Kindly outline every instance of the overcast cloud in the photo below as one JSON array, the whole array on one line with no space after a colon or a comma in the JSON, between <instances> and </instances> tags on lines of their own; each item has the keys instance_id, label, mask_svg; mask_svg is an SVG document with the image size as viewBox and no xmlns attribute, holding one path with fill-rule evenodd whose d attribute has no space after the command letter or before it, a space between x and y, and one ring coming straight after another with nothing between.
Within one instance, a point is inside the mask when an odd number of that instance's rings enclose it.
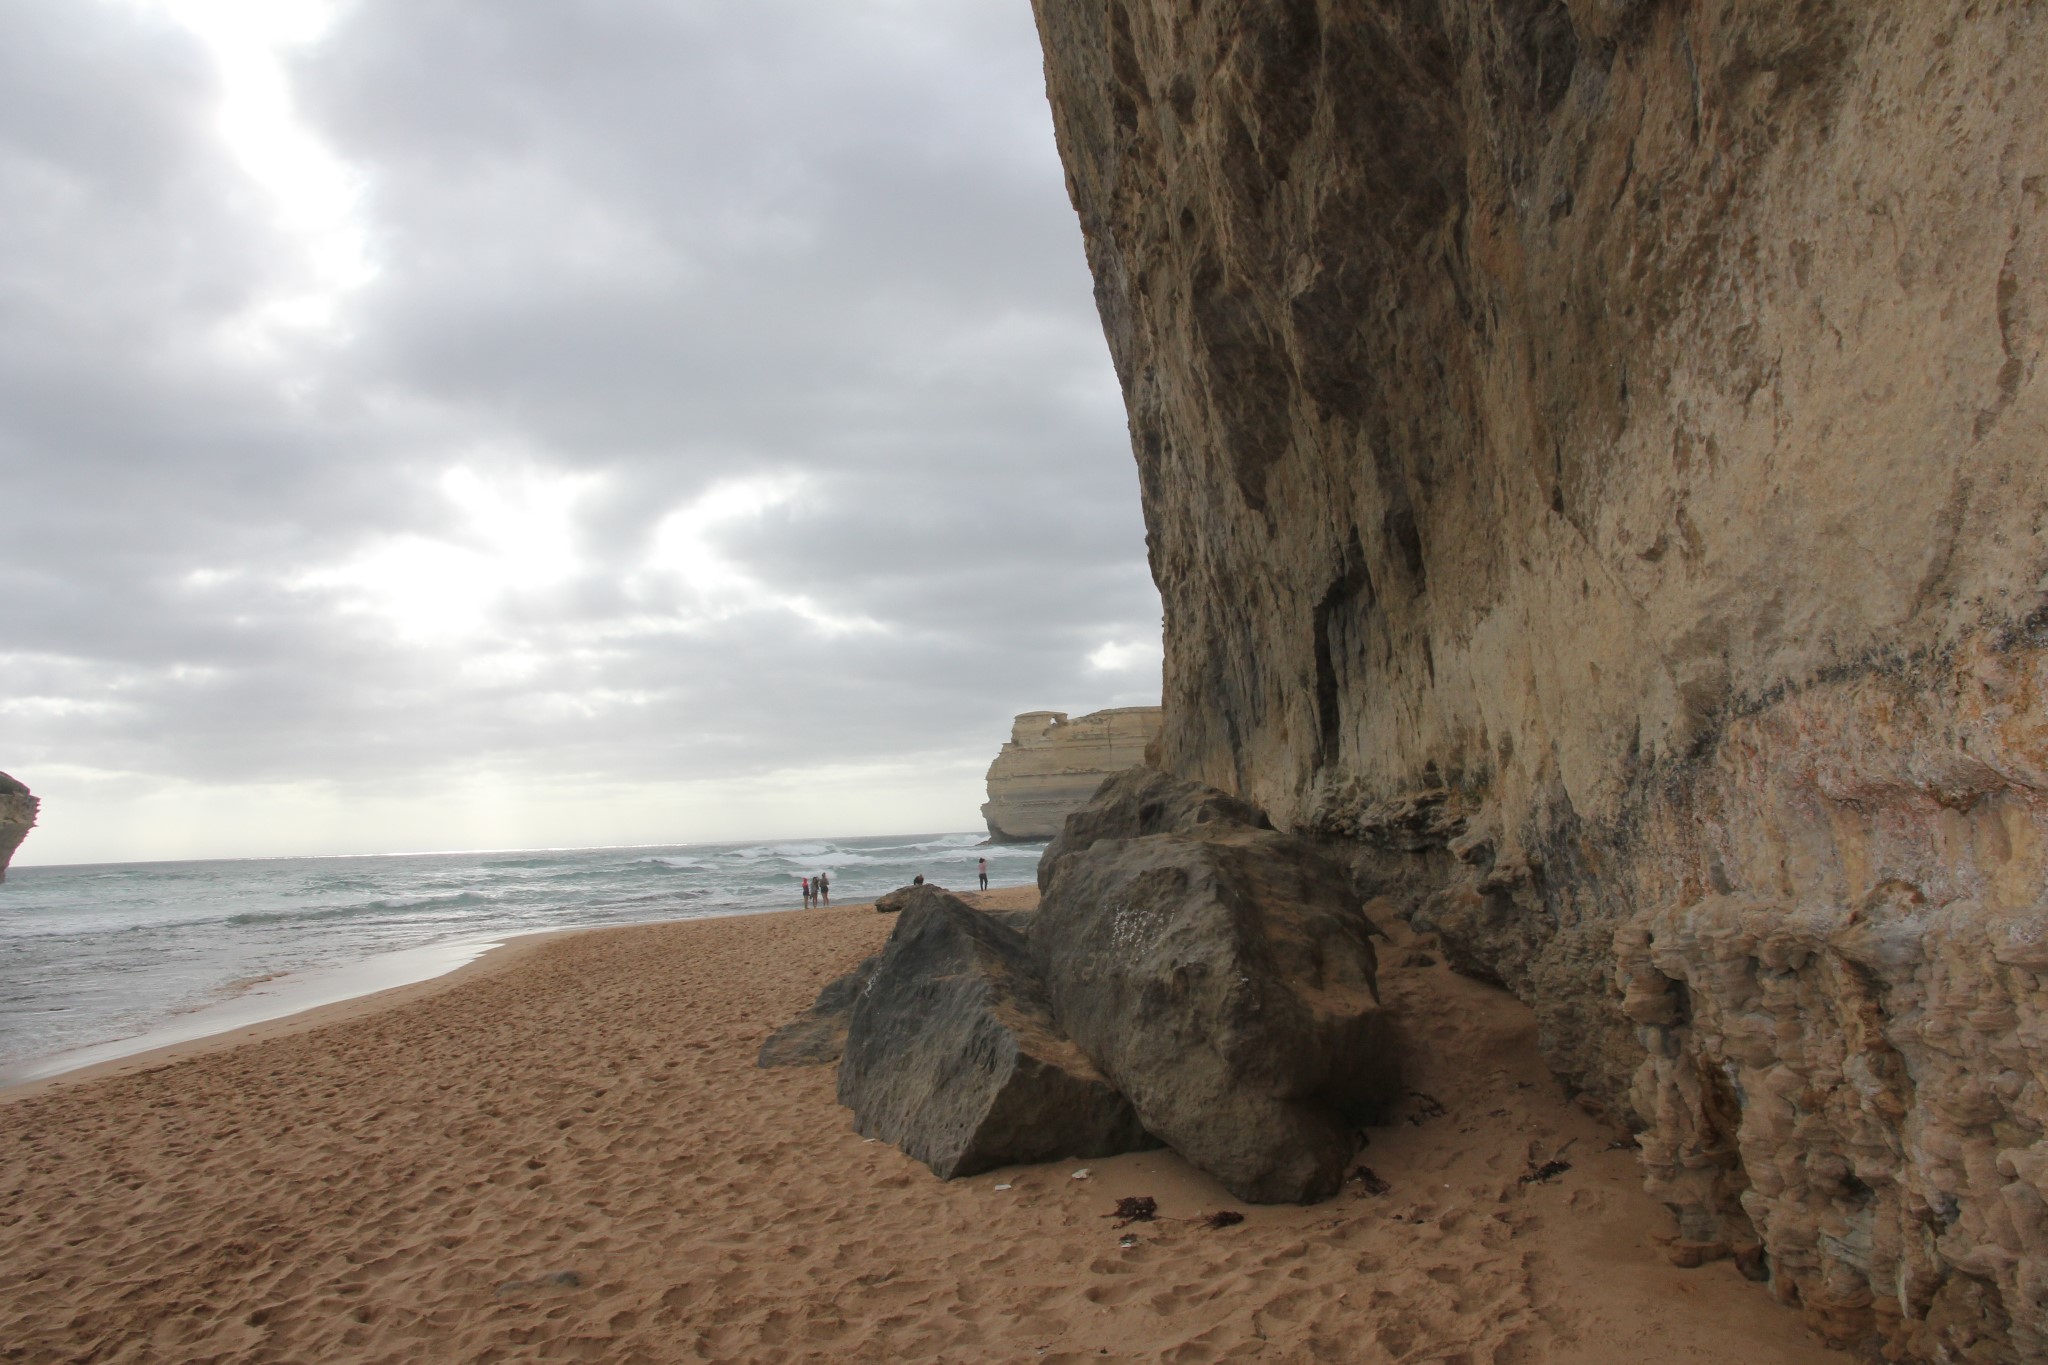
<instances>
[{"instance_id":1,"label":"overcast cloud","mask_svg":"<svg viewBox=\"0 0 2048 1365\"><path fill-rule=\"evenodd\" d=\"M1014 711L1156 702L1159 628L1122 416L1055 150L1026 0L616 0L574 5L446 0L0 0L0 715L0 763L46 798L21 862L652 841L974 828L982 774Z\"/></svg>"}]
</instances>

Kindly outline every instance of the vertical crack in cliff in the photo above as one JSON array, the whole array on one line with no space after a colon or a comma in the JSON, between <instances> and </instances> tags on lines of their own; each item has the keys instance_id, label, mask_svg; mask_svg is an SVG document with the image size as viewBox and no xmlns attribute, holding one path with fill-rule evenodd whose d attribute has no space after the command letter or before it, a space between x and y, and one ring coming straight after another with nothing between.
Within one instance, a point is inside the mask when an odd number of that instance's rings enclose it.
<instances>
[{"instance_id":1,"label":"vertical crack in cliff","mask_svg":"<svg viewBox=\"0 0 2048 1365\"><path fill-rule=\"evenodd\" d=\"M1320 766L1334 768L1341 760L1343 679L1340 675L1340 661L1347 669L1358 654L1366 636L1365 617L1375 605L1374 587L1355 526L1340 558L1341 569L1313 610L1314 649Z\"/></svg>"}]
</instances>

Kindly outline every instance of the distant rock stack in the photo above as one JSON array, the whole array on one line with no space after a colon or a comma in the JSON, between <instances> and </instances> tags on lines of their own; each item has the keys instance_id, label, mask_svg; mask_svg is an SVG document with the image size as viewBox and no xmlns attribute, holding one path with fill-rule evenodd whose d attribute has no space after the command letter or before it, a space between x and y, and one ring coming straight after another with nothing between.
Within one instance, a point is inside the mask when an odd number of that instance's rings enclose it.
<instances>
[{"instance_id":1,"label":"distant rock stack","mask_svg":"<svg viewBox=\"0 0 2048 1365\"><path fill-rule=\"evenodd\" d=\"M1015 717L1012 735L986 774L988 801L981 807L992 843L1043 842L1058 834L1067 815L1085 806L1107 776L1145 762L1147 749L1159 735L1163 723L1160 706L1109 708L1070 721L1064 712L1032 711Z\"/></svg>"},{"instance_id":2,"label":"distant rock stack","mask_svg":"<svg viewBox=\"0 0 2048 1365\"><path fill-rule=\"evenodd\" d=\"M6 870L13 854L36 822L40 802L26 786L4 772L0 772L0 882L4 882Z\"/></svg>"}]
</instances>

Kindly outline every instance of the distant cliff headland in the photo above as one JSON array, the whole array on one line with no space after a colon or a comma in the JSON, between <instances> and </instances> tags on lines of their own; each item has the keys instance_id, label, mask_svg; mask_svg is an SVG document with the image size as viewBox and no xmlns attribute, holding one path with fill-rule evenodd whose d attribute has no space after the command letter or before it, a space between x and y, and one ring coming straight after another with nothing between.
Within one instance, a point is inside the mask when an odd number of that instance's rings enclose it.
<instances>
[{"instance_id":1,"label":"distant cliff headland","mask_svg":"<svg viewBox=\"0 0 2048 1365\"><path fill-rule=\"evenodd\" d=\"M1165 3L1035 0L1057 133L1129 417L1166 634L1164 768L1247 798L1348 861L1357 886L1536 1009L1549 1062L1586 1104L1637 1131L1649 1188L1678 1214L1682 1262L1732 1256L1835 1343L1913 1360L2048 1360L2048 392L2037 374L2048 332L2048 26L2033 7L1518 0Z\"/></svg>"},{"instance_id":2,"label":"distant cliff headland","mask_svg":"<svg viewBox=\"0 0 2048 1365\"><path fill-rule=\"evenodd\" d=\"M0 882L4 882L8 866L14 853L35 823L40 803L27 786L5 773L0 771Z\"/></svg>"},{"instance_id":3,"label":"distant cliff headland","mask_svg":"<svg viewBox=\"0 0 2048 1365\"><path fill-rule=\"evenodd\" d=\"M1160 707L1107 708L1070 721L1066 713L1047 711L1027 712L1015 717L1011 736L990 767L986 780L989 800L981 807L992 843L1048 841L1058 834L1066 816L1084 805L1107 776L1145 761L1148 747L1159 737L1162 715Z\"/></svg>"}]
</instances>

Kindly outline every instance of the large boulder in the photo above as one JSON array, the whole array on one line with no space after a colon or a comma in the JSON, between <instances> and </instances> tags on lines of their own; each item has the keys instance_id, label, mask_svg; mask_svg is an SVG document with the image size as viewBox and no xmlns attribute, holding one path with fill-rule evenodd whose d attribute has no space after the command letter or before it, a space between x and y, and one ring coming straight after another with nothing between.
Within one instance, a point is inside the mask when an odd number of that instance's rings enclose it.
<instances>
[{"instance_id":1,"label":"large boulder","mask_svg":"<svg viewBox=\"0 0 2048 1365\"><path fill-rule=\"evenodd\" d=\"M860 1134L890 1141L946 1179L1010 1164L1109 1155L1155 1145L1127 1102L1053 1021L1022 934L934 887L913 888L867 986L856 994L838 1077L838 1099L853 1110Z\"/></svg>"},{"instance_id":2,"label":"large boulder","mask_svg":"<svg viewBox=\"0 0 2048 1365\"><path fill-rule=\"evenodd\" d=\"M1052 840L1039 862L1037 878L1041 892L1047 890L1060 863L1103 839L1125 839L1168 832L1191 833L1230 826L1271 830L1270 819L1257 806L1212 787L1176 779L1155 768L1141 765L1118 772L1104 780L1086 805L1068 816L1059 835Z\"/></svg>"},{"instance_id":3,"label":"large boulder","mask_svg":"<svg viewBox=\"0 0 2048 1365\"><path fill-rule=\"evenodd\" d=\"M802 1014L770 1035L758 1052L757 1067L764 1068L822 1065L837 1062L842 1056L853 1007L880 960L878 954L862 961L851 971L827 984L810 1007Z\"/></svg>"},{"instance_id":4,"label":"large boulder","mask_svg":"<svg viewBox=\"0 0 2048 1365\"><path fill-rule=\"evenodd\" d=\"M878 913L897 913L904 909L914 894L929 889L943 893L946 889L920 881L897 888L877 898L873 906Z\"/></svg>"},{"instance_id":5,"label":"large boulder","mask_svg":"<svg viewBox=\"0 0 2048 1365\"><path fill-rule=\"evenodd\" d=\"M1131 1103L1146 1127L1241 1198L1254 1202L1314 1201L1336 1192L1355 1147L1355 1131L1399 1092L1390 1023L1379 1007L1369 924L1343 873L1304 841L1241 820L1190 820L1186 829L1095 840L1060 860L1027 939L1058 1021ZM1169 779L1147 779L1105 789L1100 802L1141 806L1161 795ZM1183 814L1220 808L1197 789L1165 793ZM1100 823L1145 824L1138 811L1096 811Z\"/></svg>"}]
</instances>

